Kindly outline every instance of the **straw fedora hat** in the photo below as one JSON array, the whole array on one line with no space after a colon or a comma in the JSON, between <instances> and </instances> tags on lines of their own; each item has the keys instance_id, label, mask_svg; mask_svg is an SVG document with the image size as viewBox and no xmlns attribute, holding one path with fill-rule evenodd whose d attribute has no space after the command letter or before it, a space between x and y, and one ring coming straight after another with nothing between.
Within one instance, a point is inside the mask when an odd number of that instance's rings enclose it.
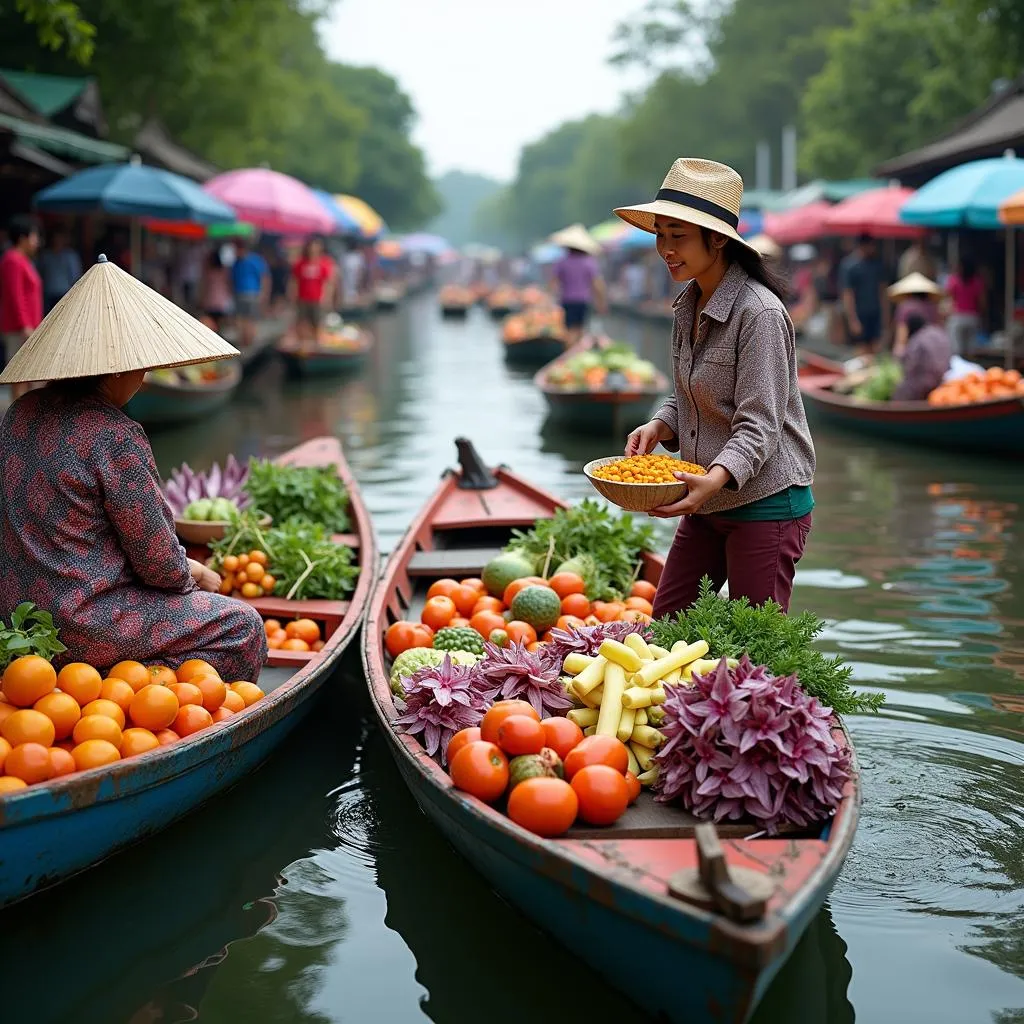
<instances>
[{"instance_id":1,"label":"straw fedora hat","mask_svg":"<svg viewBox=\"0 0 1024 1024\"><path fill-rule=\"evenodd\" d=\"M565 248L576 249L593 255L600 252L600 245L593 238L583 224L577 223L554 233L550 238L551 243Z\"/></svg>"},{"instance_id":2,"label":"straw fedora hat","mask_svg":"<svg viewBox=\"0 0 1024 1024\"><path fill-rule=\"evenodd\" d=\"M937 297L943 294L942 289L934 282L919 272L913 272L888 288L887 293L889 297L895 299L911 295L928 295Z\"/></svg>"},{"instance_id":3,"label":"straw fedora hat","mask_svg":"<svg viewBox=\"0 0 1024 1024\"><path fill-rule=\"evenodd\" d=\"M681 157L674 161L652 203L614 209L614 213L626 222L651 233L655 232L655 215L661 215L716 231L750 248L754 248L738 232L743 191L742 178L734 169L718 162L702 159Z\"/></svg>"},{"instance_id":4,"label":"straw fedora hat","mask_svg":"<svg viewBox=\"0 0 1024 1024\"><path fill-rule=\"evenodd\" d=\"M17 352L0 376L0 383L36 382L187 365L238 356L239 351L189 314L102 256L66 293Z\"/></svg>"}]
</instances>

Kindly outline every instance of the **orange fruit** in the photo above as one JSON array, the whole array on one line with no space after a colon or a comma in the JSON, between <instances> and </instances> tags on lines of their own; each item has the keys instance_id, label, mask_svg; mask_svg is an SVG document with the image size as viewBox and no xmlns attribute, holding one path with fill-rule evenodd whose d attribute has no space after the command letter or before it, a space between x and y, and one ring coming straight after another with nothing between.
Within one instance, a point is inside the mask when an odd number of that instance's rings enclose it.
<instances>
[{"instance_id":1,"label":"orange fruit","mask_svg":"<svg viewBox=\"0 0 1024 1024\"><path fill-rule=\"evenodd\" d=\"M179 683L191 681L193 676L200 675L209 675L220 676L215 668L207 662L201 659L188 659L180 665L176 671L176 677Z\"/></svg>"},{"instance_id":2,"label":"orange fruit","mask_svg":"<svg viewBox=\"0 0 1024 1024\"><path fill-rule=\"evenodd\" d=\"M33 743L48 747L53 744L55 737L54 723L42 712L32 709L21 709L6 718L0 727L0 733L14 748L21 744Z\"/></svg>"},{"instance_id":3,"label":"orange fruit","mask_svg":"<svg viewBox=\"0 0 1024 1024\"><path fill-rule=\"evenodd\" d=\"M235 690L228 688L225 694L225 698L222 706L233 712L238 712L244 710L246 703L242 696Z\"/></svg>"},{"instance_id":4,"label":"orange fruit","mask_svg":"<svg viewBox=\"0 0 1024 1024\"><path fill-rule=\"evenodd\" d=\"M5 760L7 756L12 748L12 745L4 738L0 735L0 774L2 774Z\"/></svg>"},{"instance_id":5,"label":"orange fruit","mask_svg":"<svg viewBox=\"0 0 1024 1024\"><path fill-rule=\"evenodd\" d=\"M118 677L109 677L103 681L100 694L100 698L112 701L118 705L123 711L127 712L136 691L130 683ZM147 672L147 679L151 678ZM147 686L152 684L146 682Z\"/></svg>"},{"instance_id":6,"label":"orange fruit","mask_svg":"<svg viewBox=\"0 0 1024 1024\"><path fill-rule=\"evenodd\" d=\"M654 584L644 580L638 580L633 583L630 592L630 596L643 598L652 603L656 592L656 587Z\"/></svg>"},{"instance_id":7,"label":"orange fruit","mask_svg":"<svg viewBox=\"0 0 1024 1024\"><path fill-rule=\"evenodd\" d=\"M510 582L506 588L502 596L502 600L505 606L510 608L514 597L523 589L528 586L535 585L546 585L546 581L538 576L529 576Z\"/></svg>"},{"instance_id":8,"label":"orange fruit","mask_svg":"<svg viewBox=\"0 0 1024 1024\"><path fill-rule=\"evenodd\" d=\"M35 742L28 742L14 745L5 760L4 770L7 775L22 779L27 784L42 782L50 778L53 772L48 746Z\"/></svg>"},{"instance_id":9,"label":"orange fruit","mask_svg":"<svg viewBox=\"0 0 1024 1024\"><path fill-rule=\"evenodd\" d=\"M99 697L102 684L102 677L96 669L86 663L70 663L62 668L57 676L56 685L61 691L70 696L81 706Z\"/></svg>"},{"instance_id":10,"label":"orange fruit","mask_svg":"<svg viewBox=\"0 0 1024 1024\"><path fill-rule=\"evenodd\" d=\"M174 723L174 731L182 737L190 735L213 724L210 712L200 705L188 704L180 708Z\"/></svg>"},{"instance_id":11,"label":"orange fruit","mask_svg":"<svg viewBox=\"0 0 1024 1024\"><path fill-rule=\"evenodd\" d=\"M561 602L561 611L563 615L584 618L590 613L591 606L589 601L583 593L573 593L564 597Z\"/></svg>"},{"instance_id":12,"label":"orange fruit","mask_svg":"<svg viewBox=\"0 0 1024 1024\"><path fill-rule=\"evenodd\" d=\"M460 617L471 617L473 609L480 597L480 592L470 586L460 584L452 590L448 596L455 604L457 612Z\"/></svg>"},{"instance_id":13,"label":"orange fruit","mask_svg":"<svg viewBox=\"0 0 1024 1024\"><path fill-rule=\"evenodd\" d=\"M428 589L427 594L427 600L439 596L449 597L452 591L456 589L459 585L458 581L450 578L443 578L433 582Z\"/></svg>"},{"instance_id":14,"label":"orange fruit","mask_svg":"<svg viewBox=\"0 0 1024 1024\"><path fill-rule=\"evenodd\" d=\"M280 645L280 649L285 650L304 652L309 652L311 649L309 643L302 639L293 637L284 640Z\"/></svg>"},{"instance_id":15,"label":"orange fruit","mask_svg":"<svg viewBox=\"0 0 1024 1024\"><path fill-rule=\"evenodd\" d=\"M585 589L585 582L582 576L572 572L560 572L552 576L548 582L548 586L556 592L561 599L574 594L583 594Z\"/></svg>"},{"instance_id":16,"label":"orange fruit","mask_svg":"<svg viewBox=\"0 0 1024 1024\"><path fill-rule=\"evenodd\" d=\"M249 582L257 582L261 580L265 574L265 568L257 562L250 561L245 570L245 576Z\"/></svg>"},{"instance_id":17,"label":"orange fruit","mask_svg":"<svg viewBox=\"0 0 1024 1024\"><path fill-rule=\"evenodd\" d=\"M563 614L558 619L556 623L556 628L560 630L567 631L571 629L579 629L585 626L583 619L577 616ZM545 640L549 636L545 634Z\"/></svg>"},{"instance_id":18,"label":"orange fruit","mask_svg":"<svg viewBox=\"0 0 1024 1024\"><path fill-rule=\"evenodd\" d=\"M242 697L247 708L264 696L264 692L254 683L247 681L235 681L230 684L230 689Z\"/></svg>"},{"instance_id":19,"label":"orange fruit","mask_svg":"<svg viewBox=\"0 0 1024 1024\"><path fill-rule=\"evenodd\" d=\"M177 696L179 706L183 706L187 704L198 705L202 705L202 692L196 684L190 683L176 683L167 687Z\"/></svg>"},{"instance_id":20,"label":"orange fruit","mask_svg":"<svg viewBox=\"0 0 1024 1024\"><path fill-rule=\"evenodd\" d=\"M478 598L472 609L471 618L483 611L493 612L500 615L504 608L502 601L498 598L485 595Z\"/></svg>"},{"instance_id":21,"label":"orange fruit","mask_svg":"<svg viewBox=\"0 0 1024 1024\"><path fill-rule=\"evenodd\" d=\"M624 604L620 602L608 602L600 605L600 608L595 603L594 613L601 622L609 622L617 620L626 609Z\"/></svg>"},{"instance_id":22,"label":"orange fruit","mask_svg":"<svg viewBox=\"0 0 1024 1024\"><path fill-rule=\"evenodd\" d=\"M512 642L527 645L537 642L537 635L533 626L521 620L511 620L504 626L509 637Z\"/></svg>"},{"instance_id":23,"label":"orange fruit","mask_svg":"<svg viewBox=\"0 0 1024 1024\"><path fill-rule=\"evenodd\" d=\"M156 733L156 738L161 746L172 744L180 739L180 736L173 730L168 728L160 730Z\"/></svg>"},{"instance_id":24,"label":"orange fruit","mask_svg":"<svg viewBox=\"0 0 1024 1024\"><path fill-rule=\"evenodd\" d=\"M267 619L264 624L266 636L269 637L282 628L282 625L280 621L276 619Z\"/></svg>"},{"instance_id":25,"label":"orange fruit","mask_svg":"<svg viewBox=\"0 0 1024 1024\"><path fill-rule=\"evenodd\" d=\"M303 640L309 645L321 638L320 625L315 621L308 618L301 618L288 623L285 628L286 635L289 640L295 638Z\"/></svg>"},{"instance_id":26,"label":"orange fruit","mask_svg":"<svg viewBox=\"0 0 1024 1024\"><path fill-rule=\"evenodd\" d=\"M505 623L503 616L496 612L487 609L476 612L469 621L470 627L479 633L484 639L488 639L495 629L504 629Z\"/></svg>"},{"instance_id":27,"label":"orange fruit","mask_svg":"<svg viewBox=\"0 0 1024 1024\"><path fill-rule=\"evenodd\" d=\"M281 648L286 638L282 630L279 635L268 636L267 641L268 650L277 650Z\"/></svg>"},{"instance_id":28,"label":"orange fruit","mask_svg":"<svg viewBox=\"0 0 1024 1024\"><path fill-rule=\"evenodd\" d=\"M119 747L122 736L122 730L116 721L108 716L99 714L90 714L82 717L73 729L73 737L76 745L83 743L88 740L105 740Z\"/></svg>"},{"instance_id":29,"label":"orange fruit","mask_svg":"<svg viewBox=\"0 0 1024 1024\"><path fill-rule=\"evenodd\" d=\"M160 743L156 736L149 729L141 728L129 728L123 733L119 747L119 752L122 758L134 756L159 747Z\"/></svg>"},{"instance_id":30,"label":"orange fruit","mask_svg":"<svg viewBox=\"0 0 1024 1024\"><path fill-rule=\"evenodd\" d=\"M325 644L324 640L317 640L311 645L311 652L319 652L324 648Z\"/></svg>"},{"instance_id":31,"label":"orange fruit","mask_svg":"<svg viewBox=\"0 0 1024 1024\"><path fill-rule=\"evenodd\" d=\"M4 701L0 701L0 727L7 718L18 710L15 706Z\"/></svg>"},{"instance_id":32,"label":"orange fruit","mask_svg":"<svg viewBox=\"0 0 1024 1024\"><path fill-rule=\"evenodd\" d=\"M647 615L653 614L653 607L650 601L641 597L630 597L625 602L625 606L627 610L639 611Z\"/></svg>"},{"instance_id":33,"label":"orange fruit","mask_svg":"<svg viewBox=\"0 0 1024 1024\"><path fill-rule=\"evenodd\" d=\"M51 664L43 658L36 655L27 655L16 659L7 666L2 679L2 687L5 698L11 704L22 708L30 707L38 700L56 687L57 675Z\"/></svg>"},{"instance_id":34,"label":"orange fruit","mask_svg":"<svg viewBox=\"0 0 1024 1024\"><path fill-rule=\"evenodd\" d=\"M27 784L21 779L13 776L5 775L0 777L0 796L25 788Z\"/></svg>"},{"instance_id":35,"label":"orange fruit","mask_svg":"<svg viewBox=\"0 0 1024 1024\"><path fill-rule=\"evenodd\" d=\"M448 625L451 627L469 627L470 620L461 616L455 616L450 621Z\"/></svg>"},{"instance_id":36,"label":"orange fruit","mask_svg":"<svg viewBox=\"0 0 1024 1024\"><path fill-rule=\"evenodd\" d=\"M236 713L224 706L220 706L214 711L211 716L214 723L216 723L232 717Z\"/></svg>"},{"instance_id":37,"label":"orange fruit","mask_svg":"<svg viewBox=\"0 0 1024 1024\"><path fill-rule=\"evenodd\" d=\"M266 553L258 549L254 549L248 553L249 563L254 563L265 568L269 565L269 558Z\"/></svg>"},{"instance_id":38,"label":"orange fruit","mask_svg":"<svg viewBox=\"0 0 1024 1024\"><path fill-rule=\"evenodd\" d=\"M202 695L202 706L212 713L223 704L227 688L224 682L218 677L208 675L194 677L193 684L199 688Z\"/></svg>"},{"instance_id":39,"label":"orange fruit","mask_svg":"<svg viewBox=\"0 0 1024 1024\"><path fill-rule=\"evenodd\" d=\"M103 715L111 718L116 722L120 729L124 729L126 720L125 714L121 707L112 700L101 698L88 703L82 709L82 717L90 715Z\"/></svg>"},{"instance_id":40,"label":"orange fruit","mask_svg":"<svg viewBox=\"0 0 1024 1024\"><path fill-rule=\"evenodd\" d=\"M55 778L61 776L70 774L76 771L77 769L73 756L70 751L61 747L52 747L48 750L52 769L51 778Z\"/></svg>"},{"instance_id":41,"label":"orange fruit","mask_svg":"<svg viewBox=\"0 0 1024 1024\"><path fill-rule=\"evenodd\" d=\"M166 666L162 665L154 665L149 667L150 677L150 684L156 684L166 686L177 682L177 678L173 670Z\"/></svg>"},{"instance_id":42,"label":"orange fruit","mask_svg":"<svg viewBox=\"0 0 1024 1024\"><path fill-rule=\"evenodd\" d=\"M81 716L81 710L76 700L66 693L53 692L39 699L33 709L47 716L54 725L55 739L60 740L67 738L71 733L75 725Z\"/></svg>"},{"instance_id":43,"label":"orange fruit","mask_svg":"<svg viewBox=\"0 0 1024 1024\"><path fill-rule=\"evenodd\" d=\"M129 717L134 726L154 731L166 728L173 722L179 709L179 700L170 687L152 684L143 688L134 696L128 711Z\"/></svg>"},{"instance_id":44,"label":"orange fruit","mask_svg":"<svg viewBox=\"0 0 1024 1024\"><path fill-rule=\"evenodd\" d=\"M116 678L128 682L135 692L151 682L151 674L149 668L137 661L127 660L117 663L108 673L108 678Z\"/></svg>"},{"instance_id":45,"label":"orange fruit","mask_svg":"<svg viewBox=\"0 0 1024 1024\"><path fill-rule=\"evenodd\" d=\"M72 756L79 771L111 764L121 759L118 747L109 741L98 739L90 739L77 745L72 752Z\"/></svg>"}]
</instances>

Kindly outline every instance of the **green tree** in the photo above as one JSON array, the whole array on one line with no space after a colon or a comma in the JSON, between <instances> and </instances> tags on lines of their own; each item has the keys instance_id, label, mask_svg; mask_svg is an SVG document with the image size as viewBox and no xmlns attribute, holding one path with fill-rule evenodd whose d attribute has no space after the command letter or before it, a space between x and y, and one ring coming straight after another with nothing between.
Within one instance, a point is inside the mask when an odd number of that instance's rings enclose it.
<instances>
[{"instance_id":1,"label":"green tree","mask_svg":"<svg viewBox=\"0 0 1024 1024\"><path fill-rule=\"evenodd\" d=\"M483 242L489 240L481 236L481 225L478 218L482 205L501 192L502 186L500 182L482 175L454 170L443 175L433 182L442 207L441 213L427 225L427 230L445 238L454 245L461 246L470 242Z\"/></svg>"},{"instance_id":2,"label":"green tree","mask_svg":"<svg viewBox=\"0 0 1024 1024\"><path fill-rule=\"evenodd\" d=\"M79 5L71 0L15 0L15 10L35 31L39 44L54 52L66 49L72 59L83 64L90 60L94 46L95 26L83 18Z\"/></svg>"}]
</instances>

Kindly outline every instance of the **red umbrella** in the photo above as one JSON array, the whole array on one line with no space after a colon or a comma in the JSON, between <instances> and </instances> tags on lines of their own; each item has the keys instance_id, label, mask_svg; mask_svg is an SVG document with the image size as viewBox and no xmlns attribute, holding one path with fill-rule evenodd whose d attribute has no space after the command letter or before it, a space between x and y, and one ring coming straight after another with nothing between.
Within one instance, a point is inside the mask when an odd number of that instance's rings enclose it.
<instances>
[{"instance_id":1,"label":"red umbrella","mask_svg":"<svg viewBox=\"0 0 1024 1024\"><path fill-rule=\"evenodd\" d=\"M235 209L238 219L252 223L264 231L283 234L332 233L336 228L335 220L306 185L290 176L264 168L229 170L204 183L203 190Z\"/></svg>"},{"instance_id":2,"label":"red umbrella","mask_svg":"<svg viewBox=\"0 0 1024 1024\"><path fill-rule=\"evenodd\" d=\"M923 228L900 221L899 212L904 203L914 194L914 190L897 185L869 190L855 195L839 203L830 210L825 219L827 229L830 234L847 235L868 234L881 238L920 238L926 233Z\"/></svg>"},{"instance_id":3,"label":"red umbrella","mask_svg":"<svg viewBox=\"0 0 1024 1024\"><path fill-rule=\"evenodd\" d=\"M765 213L764 218L764 233L780 244L786 246L813 240L827 234L825 219L832 208L830 204L824 201L817 201L797 208L779 213Z\"/></svg>"}]
</instances>

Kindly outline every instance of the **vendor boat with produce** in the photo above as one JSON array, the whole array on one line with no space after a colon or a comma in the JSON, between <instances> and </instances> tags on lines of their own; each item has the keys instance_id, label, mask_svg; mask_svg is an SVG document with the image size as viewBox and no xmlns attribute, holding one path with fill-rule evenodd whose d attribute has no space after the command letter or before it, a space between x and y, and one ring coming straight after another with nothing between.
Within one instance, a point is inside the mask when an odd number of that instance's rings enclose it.
<instances>
[{"instance_id":1,"label":"vendor boat with produce","mask_svg":"<svg viewBox=\"0 0 1024 1024\"><path fill-rule=\"evenodd\" d=\"M318 328L315 341L302 340L295 332L289 332L276 346L277 353L282 358L289 373L294 376L328 376L354 371L364 366L372 348L374 337L369 329L350 323L345 323L337 313L329 313Z\"/></svg>"}]
</instances>

